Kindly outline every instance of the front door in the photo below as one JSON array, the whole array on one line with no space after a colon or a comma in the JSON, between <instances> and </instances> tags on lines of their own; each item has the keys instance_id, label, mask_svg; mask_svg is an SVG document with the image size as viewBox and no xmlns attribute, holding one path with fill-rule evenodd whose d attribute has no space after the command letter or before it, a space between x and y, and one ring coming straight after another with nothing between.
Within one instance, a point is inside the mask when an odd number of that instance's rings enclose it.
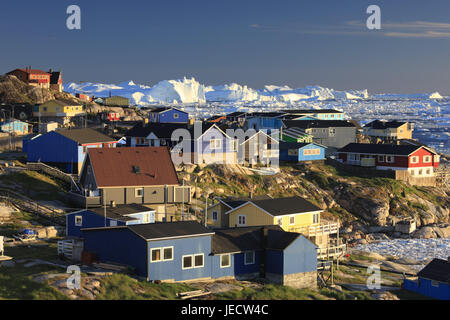
<instances>
[{"instance_id":1,"label":"front door","mask_svg":"<svg viewBox=\"0 0 450 320\"><path fill-rule=\"evenodd\" d=\"M247 225L246 221L247 223L246 219L246 215L238 215L238 221L237 225L240 227L246 226Z\"/></svg>"}]
</instances>

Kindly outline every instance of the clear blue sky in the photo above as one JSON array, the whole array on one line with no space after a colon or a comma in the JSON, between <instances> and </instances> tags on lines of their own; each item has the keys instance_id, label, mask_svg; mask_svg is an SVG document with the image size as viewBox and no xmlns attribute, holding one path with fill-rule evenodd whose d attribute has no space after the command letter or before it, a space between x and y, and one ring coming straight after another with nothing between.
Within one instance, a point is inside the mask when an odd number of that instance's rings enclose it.
<instances>
[{"instance_id":1,"label":"clear blue sky","mask_svg":"<svg viewBox=\"0 0 450 320\"><path fill-rule=\"evenodd\" d=\"M15 68L30 65L34 68L49 69L63 69L64 81L83 81L116 83L128 80L151 85L161 80L194 77L202 83L212 85L234 82L260 88L266 84L297 86L319 85L337 89L367 89L371 92L387 92L404 93L437 91L450 95L450 1L399 0L395 1L337 0L228 0L224 1L210 0L129 0L125 1L83 0L63 0L19 1L0 1L0 74ZM66 27L66 8L71 4L80 5L82 12L82 31L69 31ZM371 3L381 6L382 30L372 31L365 27L367 16L366 9Z\"/></svg>"}]
</instances>

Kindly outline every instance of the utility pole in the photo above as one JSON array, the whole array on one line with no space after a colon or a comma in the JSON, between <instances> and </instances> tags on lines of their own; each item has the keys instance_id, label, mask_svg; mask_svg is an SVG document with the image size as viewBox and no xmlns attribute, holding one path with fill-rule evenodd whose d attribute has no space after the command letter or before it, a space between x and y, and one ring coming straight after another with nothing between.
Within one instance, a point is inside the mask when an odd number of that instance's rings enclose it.
<instances>
[{"instance_id":1,"label":"utility pole","mask_svg":"<svg viewBox=\"0 0 450 320\"><path fill-rule=\"evenodd\" d=\"M184 184L184 180L183 178L182 191L182 211L181 213L182 221L184 221L184 191L185 193Z\"/></svg>"},{"instance_id":2,"label":"utility pole","mask_svg":"<svg viewBox=\"0 0 450 320\"><path fill-rule=\"evenodd\" d=\"M207 225L207 218L208 202L208 196L206 196L205 199L205 208L204 223L205 228Z\"/></svg>"}]
</instances>

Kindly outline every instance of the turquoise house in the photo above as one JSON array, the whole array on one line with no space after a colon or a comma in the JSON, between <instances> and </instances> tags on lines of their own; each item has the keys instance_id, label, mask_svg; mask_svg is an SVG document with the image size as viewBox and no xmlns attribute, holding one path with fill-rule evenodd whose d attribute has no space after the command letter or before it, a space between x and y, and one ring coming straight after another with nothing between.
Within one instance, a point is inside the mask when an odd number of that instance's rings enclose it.
<instances>
[{"instance_id":1,"label":"turquoise house","mask_svg":"<svg viewBox=\"0 0 450 320\"><path fill-rule=\"evenodd\" d=\"M0 126L1 131L7 133L14 133L20 135L24 135L30 133L31 131L32 126L28 123L17 120L12 120L14 121L6 121L1 123Z\"/></svg>"}]
</instances>

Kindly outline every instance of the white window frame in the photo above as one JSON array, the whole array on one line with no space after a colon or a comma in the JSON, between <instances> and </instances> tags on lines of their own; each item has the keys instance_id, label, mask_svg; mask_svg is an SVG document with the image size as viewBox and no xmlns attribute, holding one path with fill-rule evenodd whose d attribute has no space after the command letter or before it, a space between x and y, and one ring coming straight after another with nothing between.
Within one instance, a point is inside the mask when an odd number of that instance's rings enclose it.
<instances>
[{"instance_id":1,"label":"white window frame","mask_svg":"<svg viewBox=\"0 0 450 320\"><path fill-rule=\"evenodd\" d=\"M203 268L204 266L205 261L204 257L204 253L198 253L200 254L195 254L183 255L182 258L182 270L194 269L199 268ZM184 259L188 257L192 258L191 259L192 264L191 267L185 267L184 264ZM195 258L199 256L202 256L202 265L196 266L195 263Z\"/></svg>"},{"instance_id":2,"label":"white window frame","mask_svg":"<svg viewBox=\"0 0 450 320\"><path fill-rule=\"evenodd\" d=\"M414 164L415 164L419 162L419 157L417 156L412 156L411 158L411 162L409 163Z\"/></svg>"},{"instance_id":3,"label":"white window frame","mask_svg":"<svg viewBox=\"0 0 450 320\"><path fill-rule=\"evenodd\" d=\"M135 197L138 198L143 198L144 194L144 188L135 188ZM142 195L138 195L138 191L140 190L142 191Z\"/></svg>"},{"instance_id":4,"label":"white window frame","mask_svg":"<svg viewBox=\"0 0 450 320\"><path fill-rule=\"evenodd\" d=\"M174 247L172 246L168 246L170 247L166 247L152 248L150 250L150 262L153 263L163 262L172 261L174 260ZM170 259L164 259L164 250L167 249L171 249L172 251L172 258ZM160 251L160 260L158 260L154 261L152 257L153 257L152 253L154 252L152 251Z\"/></svg>"},{"instance_id":5,"label":"white window frame","mask_svg":"<svg viewBox=\"0 0 450 320\"><path fill-rule=\"evenodd\" d=\"M238 215L237 218L237 225L240 226L246 226L247 224L247 216L244 214L240 214L242 215ZM240 223L240 218L242 217L244 221L244 223Z\"/></svg>"},{"instance_id":6,"label":"white window frame","mask_svg":"<svg viewBox=\"0 0 450 320\"><path fill-rule=\"evenodd\" d=\"M75 215L75 226L80 227L82 226L83 222L83 216L81 216L77 215L76 217ZM77 222L77 219L81 219L81 222Z\"/></svg>"},{"instance_id":7,"label":"white window frame","mask_svg":"<svg viewBox=\"0 0 450 320\"><path fill-rule=\"evenodd\" d=\"M192 255L183 255L182 258L182 270L193 269L194 263L194 256ZM184 260L186 257L190 257L191 259L191 267L185 267L184 264Z\"/></svg>"},{"instance_id":8,"label":"white window frame","mask_svg":"<svg viewBox=\"0 0 450 320\"><path fill-rule=\"evenodd\" d=\"M214 221L218 221L218 212L216 211L212 211L212 220Z\"/></svg>"},{"instance_id":9,"label":"white window frame","mask_svg":"<svg viewBox=\"0 0 450 320\"><path fill-rule=\"evenodd\" d=\"M193 262L194 268L203 268L204 266L204 262L205 262L204 258L204 254L202 253L200 254L194 254L193 257ZM202 265L197 266L196 263L195 259L197 259L195 258L199 256L202 256Z\"/></svg>"},{"instance_id":10,"label":"white window frame","mask_svg":"<svg viewBox=\"0 0 450 320\"><path fill-rule=\"evenodd\" d=\"M394 156L391 155L387 155L386 158L386 162L389 163L394 163L395 161L395 160Z\"/></svg>"},{"instance_id":11,"label":"white window frame","mask_svg":"<svg viewBox=\"0 0 450 320\"><path fill-rule=\"evenodd\" d=\"M217 139L211 138L210 141L210 149L213 150L218 150L222 148L222 141L221 139Z\"/></svg>"},{"instance_id":12,"label":"white window frame","mask_svg":"<svg viewBox=\"0 0 450 320\"><path fill-rule=\"evenodd\" d=\"M255 264L255 251L246 251L244 254L244 265L251 265ZM251 254L250 253L252 254L252 262L247 263L247 254Z\"/></svg>"},{"instance_id":13,"label":"white window frame","mask_svg":"<svg viewBox=\"0 0 450 320\"><path fill-rule=\"evenodd\" d=\"M231 254L224 254L220 255L220 268L227 268L231 267ZM229 257L229 261L228 265L223 266L222 261L224 256L228 256Z\"/></svg>"},{"instance_id":14,"label":"white window frame","mask_svg":"<svg viewBox=\"0 0 450 320\"><path fill-rule=\"evenodd\" d=\"M423 157L423 162L426 163L431 163L431 156L429 155Z\"/></svg>"},{"instance_id":15,"label":"white window frame","mask_svg":"<svg viewBox=\"0 0 450 320\"><path fill-rule=\"evenodd\" d=\"M110 223L110 227L116 227L117 225L117 220L110 220L109 225Z\"/></svg>"},{"instance_id":16,"label":"white window frame","mask_svg":"<svg viewBox=\"0 0 450 320\"><path fill-rule=\"evenodd\" d=\"M314 215L313 213L313 224L318 224L319 222L319 213L315 213Z\"/></svg>"}]
</instances>

